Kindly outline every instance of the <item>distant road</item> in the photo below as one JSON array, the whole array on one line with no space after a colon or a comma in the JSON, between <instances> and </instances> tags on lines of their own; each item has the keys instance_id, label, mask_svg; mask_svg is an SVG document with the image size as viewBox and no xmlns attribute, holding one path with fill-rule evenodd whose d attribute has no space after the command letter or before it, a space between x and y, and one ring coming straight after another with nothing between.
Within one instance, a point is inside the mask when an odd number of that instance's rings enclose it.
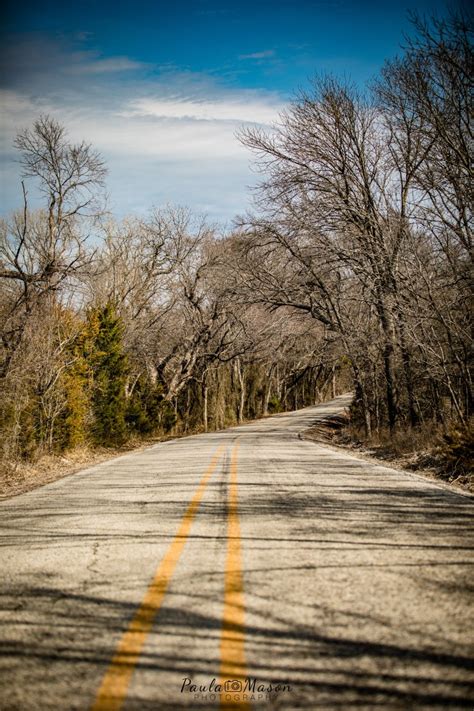
<instances>
[{"instance_id":1,"label":"distant road","mask_svg":"<svg viewBox=\"0 0 474 711\"><path fill-rule=\"evenodd\" d=\"M344 395L327 404L261 420L237 428L167 442L110 461L1 503L0 708L19 711L88 709L136 711L227 708L352 710L371 709L474 709L472 597L474 550L473 499L444 489L427 480L356 458L349 454L298 437L319 417L339 412L348 401Z\"/></svg>"}]
</instances>

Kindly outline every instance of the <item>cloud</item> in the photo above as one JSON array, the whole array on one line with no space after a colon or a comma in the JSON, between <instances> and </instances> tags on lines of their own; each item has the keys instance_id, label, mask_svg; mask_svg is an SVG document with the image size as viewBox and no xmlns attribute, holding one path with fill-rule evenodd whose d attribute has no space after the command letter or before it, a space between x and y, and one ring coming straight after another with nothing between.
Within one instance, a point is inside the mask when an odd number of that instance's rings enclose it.
<instances>
[{"instance_id":1,"label":"cloud","mask_svg":"<svg viewBox=\"0 0 474 711\"><path fill-rule=\"evenodd\" d=\"M111 115L97 113L91 116L71 117L67 123L74 135L86 137L90 141L100 150L110 155L121 156L128 160L142 157L151 158L170 163L174 162L178 163L198 161L209 158L218 161L224 161L228 158L243 157L244 150L235 137L235 126L218 122L201 122L190 120L185 121L168 119L160 120L147 118L134 120L123 116Z\"/></svg>"},{"instance_id":2,"label":"cloud","mask_svg":"<svg viewBox=\"0 0 474 711\"><path fill-rule=\"evenodd\" d=\"M239 55L239 60L258 60L263 59L270 58L275 56L275 50L265 50L257 52L248 54Z\"/></svg>"},{"instance_id":3,"label":"cloud","mask_svg":"<svg viewBox=\"0 0 474 711\"><path fill-rule=\"evenodd\" d=\"M2 78L2 84L19 89L26 89L38 94L46 95L58 90L67 95L82 85L84 75L98 80L102 77L109 82L111 76L121 80L123 73L133 73L134 80L141 70L144 74L152 65L145 63L124 55L103 56L99 50L88 48L88 33L79 33L70 39L63 37L53 40L44 35L26 34L5 43L0 54L0 74Z\"/></svg>"},{"instance_id":4,"label":"cloud","mask_svg":"<svg viewBox=\"0 0 474 711\"><path fill-rule=\"evenodd\" d=\"M17 130L30 126L40 114L48 114L64 124L72 141L88 141L102 154L109 168L108 185L111 206L118 216L170 201L207 211L213 219L230 220L234 214L244 212L250 199L246 188L258 179L249 171L250 154L236 138L237 129L244 123L271 125L284 107L282 97L276 92L244 89L224 85L222 81L202 72L179 71L176 67L154 67L153 73L147 72L147 65L124 56L104 56L94 49L65 43L36 37L17 43L4 59L15 71L6 72L8 84L0 93L1 116L0 155L3 164L1 177L2 209L8 211L21 205L20 169L13 143ZM29 203L33 208L40 199L31 180L27 183Z\"/></svg>"},{"instance_id":5,"label":"cloud","mask_svg":"<svg viewBox=\"0 0 474 711\"><path fill-rule=\"evenodd\" d=\"M75 64L68 67L67 72L75 74L97 74L145 69L150 66L148 64L133 60L126 57L117 56L115 57L100 59L94 61Z\"/></svg>"},{"instance_id":6,"label":"cloud","mask_svg":"<svg viewBox=\"0 0 474 711\"><path fill-rule=\"evenodd\" d=\"M16 134L20 129L25 128L32 124L39 114L48 114L54 112L54 105L43 99L34 99L25 94L6 89L8 90L0 90L0 104L2 108L0 115L0 150L4 155L11 155L13 152L13 141Z\"/></svg>"},{"instance_id":7,"label":"cloud","mask_svg":"<svg viewBox=\"0 0 474 711\"><path fill-rule=\"evenodd\" d=\"M107 109L104 105L65 105L53 98L36 98L10 90L0 93L0 101L3 108L0 147L3 166L1 180L4 211L21 206L20 169L13 146L13 140L17 131L32 124L39 114L47 113L65 125L72 141L88 141L102 154L109 169L107 182L111 209L119 216L134 212L144 213L152 206L172 202L188 205L195 210L207 212L211 218L222 222L229 221L235 214L245 212L249 198L247 186L258 179L249 172L250 155L236 138L236 131L246 118L254 121L274 119L277 114L277 104L262 96L260 102L256 93L246 114L244 96L208 101L195 102L189 99L171 101L144 99L133 101L126 99L123 107ZM27 181L30 206L35 207L40 199L31 181ZM194 118L186 114L197 114L198 106L207 118Z\"/></svg>"},{"instance_id":8,"label":"cloud","mask_svg":"<svg viewBox=\"0 0 474 711\"><path fill-rule=\"evenodd\" d=\"M283 109L283 104L274 100L242 91L221 99L200 99L178 98L173 99L151 98L143 98L132 101L126 115L133 116L152 116L160 118L189 119L200 121L226 121L270 124L277 120L279 112Z\"/></svg>"}]
</instances>

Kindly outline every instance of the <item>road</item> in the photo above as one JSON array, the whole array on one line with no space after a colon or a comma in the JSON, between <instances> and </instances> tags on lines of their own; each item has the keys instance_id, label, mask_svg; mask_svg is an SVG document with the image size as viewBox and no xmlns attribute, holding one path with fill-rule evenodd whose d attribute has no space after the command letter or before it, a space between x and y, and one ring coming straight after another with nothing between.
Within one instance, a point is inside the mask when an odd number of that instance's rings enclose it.
<instances>
[{"instance_id":1,"label":"road","mask_svg":"<svg viewBox=\"0 0 474 711\"><path fill-rule=\"evenodd\" d=\"M473 499L411 474L401 472L301 438L300 434L321 416L340 411L348 400L344 395L327 404L261 420L232 429L167 442L101 464L0 504L2 534L0 638L1 710L42 710L147 711L232 708L247 709L473 709L474 705L472 630Z\"/></svg>"}]
</instances>

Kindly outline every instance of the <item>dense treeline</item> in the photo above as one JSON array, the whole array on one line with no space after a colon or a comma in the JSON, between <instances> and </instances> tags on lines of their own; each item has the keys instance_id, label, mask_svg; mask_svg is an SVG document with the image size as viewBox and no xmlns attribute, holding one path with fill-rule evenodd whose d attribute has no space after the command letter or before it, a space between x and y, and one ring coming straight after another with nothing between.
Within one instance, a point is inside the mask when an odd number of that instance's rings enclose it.
<instances>
[{"instance_id":1,"label":"dense treeline","mask_svg":"<svg viewBox=\"0 0 474 711\"><path fill-rule=\"evenodd\" d=\"M415 19L416 38L409 42L404 57L386 64L379 79L364 96L352 88L327 78L315 81L312 92L301 94L271 134L254 128L243 131L243 140L256 154L265 176L260 188L258 213L242 220L247 281L266 303L283 304L309 314L331 331L351 365L356 392L355 414L363 421L367 435L387 424L392 431L435 419L446 427L451 420L466 427L472 411L472 193L472 79L473 73L472 26L464 16L453 15L448 19L427 24ZM258 254L266 265L261 271Z\"/></svg>"},{"instance_id":2,"label":"dense treeline","mask_svg":"<svg viewBox=\"0 0 474 711\"><path fill-rule=\"evenodd\" d=\"M417 32L401 59L386 64L378 81L363 95L331 78L319 79L293 102L270 133L250 127L240 137L255 152L263 174L255 213L240 218L233 233L224 235L183 208L170 207L117 223L102 204L106 168L100 156L87 144L72 145L63 126L45 116L17 135L16 145L24 168L23 209L2 223L0 251L1 387L0 426L4 460L10 462L90 443L118 445L135 435L215 429L268 413L309 405L353 384L355 391L354 417L368 434L383 429L416 428L429 422L467 432L472 411L471 351L472 337L472 29L463 16L425 24L415 20ZM27 187L31 178L44 194L44 209L30 210Z\"/></svg>"},{"instance_id":3,"label":"dense treeline","mask_svg":"<svg viewBox=\"0 0 474 711\"><path fill-rule=\"evenodd\" d=\"M70 145L64 128L45 116L20 135L17 142L27 173L39 178L46 197L47 209L30 212L25 189L25 209L2 226L2 395L1 420L3 457L7 463L88 444L118 446L132 436L215 429L268 413L310 404L334 391L337 363L329 345L322 342L320 326L284 313L268 313L262 306L236 299L232 285L235 269L229 240L180 207L154 211L147 220L130 219L118 224L107 217L99 201L105 166L88 145Z\"/></svg>"}]
</instances>

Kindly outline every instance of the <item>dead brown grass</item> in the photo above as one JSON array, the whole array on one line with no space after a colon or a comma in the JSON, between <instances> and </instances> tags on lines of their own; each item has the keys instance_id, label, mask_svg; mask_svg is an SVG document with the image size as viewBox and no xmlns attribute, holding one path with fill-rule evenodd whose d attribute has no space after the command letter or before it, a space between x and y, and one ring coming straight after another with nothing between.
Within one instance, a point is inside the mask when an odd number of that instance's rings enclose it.
<instances>
[{"instance_id":1,"label":"dead brown grass","mask_svg":"<svg viewBox=\"0 0 474 711\"><path fill-rule=\"evenodd\" d=\"M417 428L390 433L388 428L376 433L367 439L364 432L352 425L347 413L341 416L327 417L305 432L305 436L316 441L328 443L349 449L365 458L377 458L395 467L417 472L426 476L443 481L469 491L474 491L473 457L474 445L474 434L472 426L463 429L453 428L447 432L439 426L429 422Z\"/></svg>"},{"instance_id":2,"label":"dead brown grass","mask_svg":"<svg viewBox=\"0 0 474 711\"><path fill-rule=\"evenodd\" d=\"M433 423L427 423L415 428L409 428L392 433L387 429L374 433L370 438L366 438L363 432L351 426L347 427L339 436L339 443L354 447L366 454L408 470L427 474L451 484L455 484L470 491L474 491L474 479L472 463L472 443L473 439L472 428L465 428L461 433L458 429L446 432L441 426Z\"/></svg>"}]
</instances>

